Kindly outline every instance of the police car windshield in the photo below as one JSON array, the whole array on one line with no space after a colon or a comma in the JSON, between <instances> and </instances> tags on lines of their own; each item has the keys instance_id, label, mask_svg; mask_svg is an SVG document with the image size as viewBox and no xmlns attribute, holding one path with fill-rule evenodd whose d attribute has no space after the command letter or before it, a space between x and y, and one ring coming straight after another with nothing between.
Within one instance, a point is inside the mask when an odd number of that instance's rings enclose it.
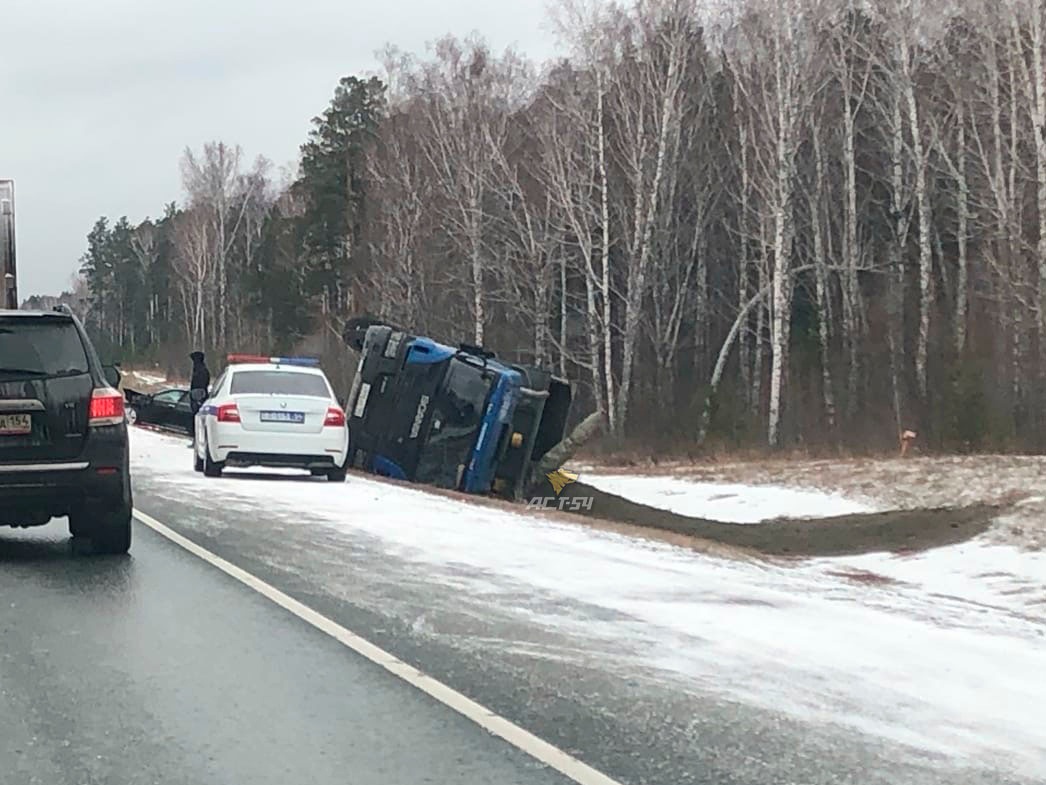
<instances>
[{"instance_id":1,"label":"police car windshield","mask_svg":"<svg viewBox=\"0 0 1046 785\"><path fill-rule=\"evenodd\" d=\"M331 394L324 378L319 375L280 370L244 370L235 372L232 378L230 391L231 395L244 394L283 395L329 398Z\"/></svg>"}]
</instances>

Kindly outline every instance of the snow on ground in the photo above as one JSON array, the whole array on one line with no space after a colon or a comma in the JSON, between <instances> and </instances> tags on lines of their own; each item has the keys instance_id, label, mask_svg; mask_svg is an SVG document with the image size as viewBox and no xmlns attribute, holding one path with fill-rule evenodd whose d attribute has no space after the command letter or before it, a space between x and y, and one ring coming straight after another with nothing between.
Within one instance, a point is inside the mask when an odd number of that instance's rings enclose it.
<instances>
[{"instance_id":1,"label":"snow on ground","mask_svg":"<svg viewBox=\"0 0 1046 785\"><path fill-rule=\"evenodd\" d=\"M464 502L355 475L342 485L309 478L291 482L249 473L246 478L211 480L194 473L186 441L135 429L131 446L136 471L161 477L170 493L221 509L254 511L290 527L321 524L346 551L357 541L378 541L384 553L414 565L411 575L431 576L433 596L453 585L455 605L477 615L514 613L521 621L567 634L613 672L652 673L681 690L699 689L813 722L833 723L945 757L956 767L972 766L1037 778L1046 770L1046 577L1040 557L986 541L948 547L906 558L878 555L790 562L717 559L684 549L542 517ZM798 496L788 496L788 515L826 509L823 499L804 509ZM559 597L555 603L528 602L528 595ZM701 510L695 503L692 512L721 518L716 509ZM770 513L769 497L761 497L759 515Z\"/></svg>"},{"instance_id":2,"label":"snow on ground","mask_svg":"<svg viewBox=\"0 0 1046 785\"><path fill-rule=\"evenodd\" d=\"M915 554L873 553L860 557L813 560L809 563L824 569L824 574L856 582L893 583L917 587L943 602L955 598L993 610L1003 606L1046 618L1046 552L1023 552L1011 546L997 544L998 533L990 533L974 541ZM813 488L797 489L783 486L699 481L669 474L628 475L590 468L583 481L597 488L649 506L681 514L733 523L757 523L781 517L826 517L887 509L886 505ZM1028 497L1009 517L1019 516L1022 509L1040 504L1042 498Z\"/></svg>"},{"instance_id":3,"label":"snow on ground","mask_svg":"<svg viewBox=\"0 0 1046 785\"><path fill-rule=\"evenodd\" d=\"M583 481L599 490L626 498L638 503L679 514L732 523L755 523L780 517L827 517L873 511L869 505L835 494L812 490L800 490L778 486L756 486L732 483L698 482L668 475L661 476L600 473L584 473Z\"/></svg>"},{"instance_id":4,"label":"snow on ground","mask_svg":"<svg viewBox=\"0 0 1046 785\"><path fill-rule=\"evenodd\" d=\"M158 371L152 370L124 369L122 372L121 386L143 391L155 390L156 388L167 386L168 382L167 376Z\"/></svg>"}]
</instances>

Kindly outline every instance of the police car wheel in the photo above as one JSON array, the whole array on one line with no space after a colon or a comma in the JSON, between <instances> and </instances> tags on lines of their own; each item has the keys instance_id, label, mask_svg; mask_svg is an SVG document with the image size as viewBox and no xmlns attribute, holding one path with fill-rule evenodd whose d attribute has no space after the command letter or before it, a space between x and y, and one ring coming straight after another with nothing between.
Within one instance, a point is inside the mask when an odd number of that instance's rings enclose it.
<instances>
[{"instance_id":1,"label":"police car wheel","mask_svg":"<svg viewBox=\"0 0 1046 785\"><path fill-rule=\"evenodd\" d=\"M327 477L329 482L345 482L346 478L346 470L343 468L335 468L327 471Z\"/></svg>"},{"instance_id":2,"label":"police car wheel","mask_svg":"<svg viewBox=\"0 0 1046 785\"><path fill-rule=\"evenodd\" d=\"M210 456L209 447L205 439L203 446L204 455L203 464L203 472L206 477L220 477L224 468L224 464L213 461Z\"/></svg>"},{"instance_id":3,"label":"police car wheel","mask_svg":"<svg viewBox=\"0 0 1046 785\"><path fill-rule=\"evenodd\" d=\"M204 461L197 454L194 445L194 471L200 473L204 472Z\"/></svg>"}]
</instances>

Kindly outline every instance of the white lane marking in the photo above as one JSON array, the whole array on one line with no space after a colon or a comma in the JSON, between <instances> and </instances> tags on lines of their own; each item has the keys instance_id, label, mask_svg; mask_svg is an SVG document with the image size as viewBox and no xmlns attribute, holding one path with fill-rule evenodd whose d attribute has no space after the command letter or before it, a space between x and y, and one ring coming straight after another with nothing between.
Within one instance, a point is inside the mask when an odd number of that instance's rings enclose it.
<instances>
[{"instance_id":1,"label":"white lane marking","mask_svg":"<svg viewBox=\"0 0 1046 785\"><path fill-rule=\"evenodd\" d=\"M142 523L176 544L237 580L372 662L474 722L485 730L500 738L580 785L623 785L609 777L430 676L402 661L374 644L286 594L259 578L204 548L142 511L135 509L133 514Z\"/></svg>"}]
</instances>

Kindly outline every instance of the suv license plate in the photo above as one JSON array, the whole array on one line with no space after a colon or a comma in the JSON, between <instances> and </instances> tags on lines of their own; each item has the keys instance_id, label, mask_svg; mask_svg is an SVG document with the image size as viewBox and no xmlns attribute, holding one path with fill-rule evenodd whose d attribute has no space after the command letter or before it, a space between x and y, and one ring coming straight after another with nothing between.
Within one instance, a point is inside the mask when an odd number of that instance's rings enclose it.
<instances>
[{"instance_id":1,"label":"suv license plate","mask_svg":"<svg viewBox=\"0 0 1046 785\"><path fill-rule=\"evenodd\" d=\"M32 428L31 415L27 414L9 414L7 415L0 415L0 436L7 435L23 435L31 433Z\"/></svg>"},{"instance_id":2,"label":"suv license plate","mask_svg":"<svg viewBox=\"0 0 1046 785\"><path fill-rule=\"evenodd\" d=\"M305 417L303 412L265 411L260 412L260 420L263 422L284 422L298 424L304 423Z\"/></svg>"}]
</instances>

